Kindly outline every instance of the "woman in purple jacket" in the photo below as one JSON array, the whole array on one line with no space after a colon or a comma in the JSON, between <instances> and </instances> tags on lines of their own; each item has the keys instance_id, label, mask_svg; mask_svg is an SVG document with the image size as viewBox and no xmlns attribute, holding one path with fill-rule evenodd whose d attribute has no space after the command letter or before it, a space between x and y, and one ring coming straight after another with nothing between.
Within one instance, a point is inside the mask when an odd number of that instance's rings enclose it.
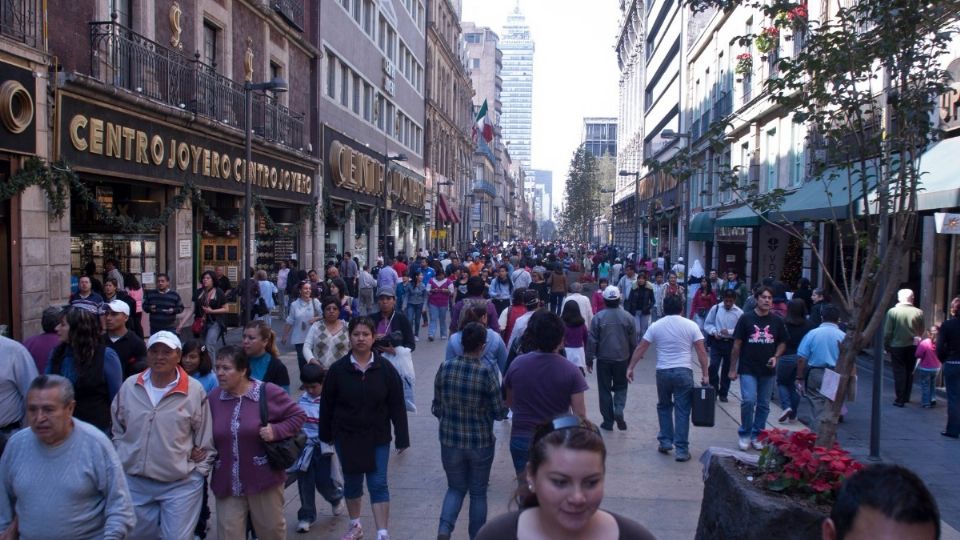
<instances>
[{"instance_id":1,"label":"woman in purple jacket","mask_svg":"<svg viewBox=\"0 0 960 540\"><path fill-rule=\"evenodd\" d=\"M271 469L262 443L288 438L298 433L305 422L307 416L282 388L271 383L264 383L251 377L249 360L239 347L227 346L218 350L215 366L219 387L212 390L209 395L214 441L218 454L210 484L216 500L218 538L246 538L246 516L249 511L256 536L262 540L283 540L287 534L283 510L283 490L287 473ZM261 427L259 401L262 392L266 392L268 425Z\"/></svg>"}]
</instances>

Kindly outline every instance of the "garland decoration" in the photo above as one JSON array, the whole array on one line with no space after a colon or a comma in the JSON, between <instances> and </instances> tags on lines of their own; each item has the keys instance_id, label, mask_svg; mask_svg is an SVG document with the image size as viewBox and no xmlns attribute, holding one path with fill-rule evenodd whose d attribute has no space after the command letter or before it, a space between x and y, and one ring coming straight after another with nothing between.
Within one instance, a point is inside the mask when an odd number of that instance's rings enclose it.
<instances>
[{"instance_id":1,"label":"garland decoration","mask_svg":"<svg viewBox=\"0 0 960 540\"><path fill-rule=\"evenodd\" d=\"M374 211L357 211L355 215L355 236L361 236L369 232L372 226L374 219Z\"/></svg>"},{"instance_id":2,"label":"garland decoration","mask_svg":"<svg viewBox=\"0 0 960 540\"><path fill-rule=\"evenodd\" d=\"M69 169L64 166L47 166L39 158L32 156L26 160L22 168L8 178L6 182L0 183L0 201L8 200L32 186L39 186L46 195L50 207L49 220L54 221L63 217L66 213L69 203Z\"/></svg>"}]
</instances>

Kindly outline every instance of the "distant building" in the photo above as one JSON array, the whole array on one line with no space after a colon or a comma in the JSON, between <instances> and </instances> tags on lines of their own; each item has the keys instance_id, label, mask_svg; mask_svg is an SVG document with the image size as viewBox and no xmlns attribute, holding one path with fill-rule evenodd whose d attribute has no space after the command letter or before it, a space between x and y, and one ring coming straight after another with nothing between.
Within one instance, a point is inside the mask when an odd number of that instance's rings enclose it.
<instances>
[{"instance_id":1,"label":"distant building","mask_svg":"<svg viewBox=\"0 0 960 540\"><path fill-rule=\"evenodd\" d=\"M509 143L511 156L523 166L524 170L531 171L531 158L533 91L533 63L535 46L528 27L518 5L507 19L499 45L503 53L503 68L501 72L503 79L503 112L501 120L504 141Z\"/></svg>"},{"instance_id":2,"label":"distant building","mask_svg":"<svg viewBox=\"0 0 960 540\"><path fill-rule=\"evenodd\" d=\"M580 142L584 145L585 149L598 158L606 156L616 157L617 153L617 118L601 117L603 118L592 117L588 117L583 119L583 128Z\"/></svg>"}]
</instances>

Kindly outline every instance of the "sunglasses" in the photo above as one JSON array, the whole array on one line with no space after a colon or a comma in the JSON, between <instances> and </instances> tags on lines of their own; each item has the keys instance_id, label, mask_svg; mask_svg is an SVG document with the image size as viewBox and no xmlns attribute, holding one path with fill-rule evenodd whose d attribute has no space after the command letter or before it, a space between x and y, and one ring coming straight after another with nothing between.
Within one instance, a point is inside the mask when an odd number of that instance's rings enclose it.
<instances>
[{"instance_id":1,"label":"sunglasses","mask_svg":"<svg viewBox=\"0 0 960 540\"><path fill-rule=\"evenodd\" d=\"M548 424L543 424L538 430L537 436L534 438L538 440L547 435L554 432L570 429L584 429L592 432L602 437L598 427L590 422L586 421L575 415L571 414L566 414L555 418Z\"/></svg>"}]
</instances>

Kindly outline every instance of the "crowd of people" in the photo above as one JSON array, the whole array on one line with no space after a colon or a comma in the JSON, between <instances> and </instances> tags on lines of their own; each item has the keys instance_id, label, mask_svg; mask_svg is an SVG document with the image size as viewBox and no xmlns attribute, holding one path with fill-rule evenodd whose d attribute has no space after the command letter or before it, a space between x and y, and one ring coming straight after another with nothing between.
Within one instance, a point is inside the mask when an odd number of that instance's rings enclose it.
<instances>
[{"instance_id":1,"label":"crowd of people","mask_svg":"<svg viewBox=\"0 0 960 540\"><path fill-rule=\"evenodd\" d=\"M411 446L407 420L413 392L403 362L418 346L422 329L428 341L446 340L443 362L435 375L430 411L438 418L441 462L448 484L441 507L436 538L450 539L466 495L470 493L469 538L653 538L649 532L629 518L601 510L606 453L602 431L629 429L625 413L629 384L651 347L656 351L658 451L685 463L692 457L688 438L696 361L702 386L712 386L726 403L731 381L739 380L741 399L738 448L759 450L774 391L782 406L781 424L796 421L803 397L810 403L809 425L816 430L830 408L830 396L820 392L825 371L836 366L842 341L841 312L825 292L802 279L792 292L771 276L750 289L735 270L706 272L696 260L688 273L682 257L672 266L668 257L621 261L614 250L566 249L563 245L520 243L506 248L484 243L462 254L421 252L414 257L382 257L371 267L346 253L319 271L298 269L296 260L283 262L274 282L262 271L233 287L220 268L202 273L189 312L165 274L156 274L156 289L144 290L110 260L102 283L91 274L82 276L68 306L43 312L43 333L19 343L0 337L1 376L11 383L0 390L0 433L7 446L0 461L0 537L121 538L204 538L212 525L220 538L285 538L284 487L296 480L300 499L296 531L308 532L317 518L317 491L335 515L348 514L343 540L363 539L362 502L365 482L379 540L389 539L390 494L388 476L391 443L398 454ZM942 366L948 392L946 437L960 437L960 297L951 303L951 320L928 330L909 290L903 290L883 329L897 382L896 407L909 403L916 362L923 407L935 407L933 380ZM487 522L487 490L494 457L494 422L509 420L509 450L516 478L515 511ZM226 344L228 302L251 298L239 346ZM587 420L585 392L595 370L601 423ZM295 347L300 385L293 385L276 343ZM37 508L56 507L61 518L52 524ZM830 531L852 526L849 516L831 519ZM277 332L271 323L275 314L283 323Z\"/></svg>"}]
</instances>

